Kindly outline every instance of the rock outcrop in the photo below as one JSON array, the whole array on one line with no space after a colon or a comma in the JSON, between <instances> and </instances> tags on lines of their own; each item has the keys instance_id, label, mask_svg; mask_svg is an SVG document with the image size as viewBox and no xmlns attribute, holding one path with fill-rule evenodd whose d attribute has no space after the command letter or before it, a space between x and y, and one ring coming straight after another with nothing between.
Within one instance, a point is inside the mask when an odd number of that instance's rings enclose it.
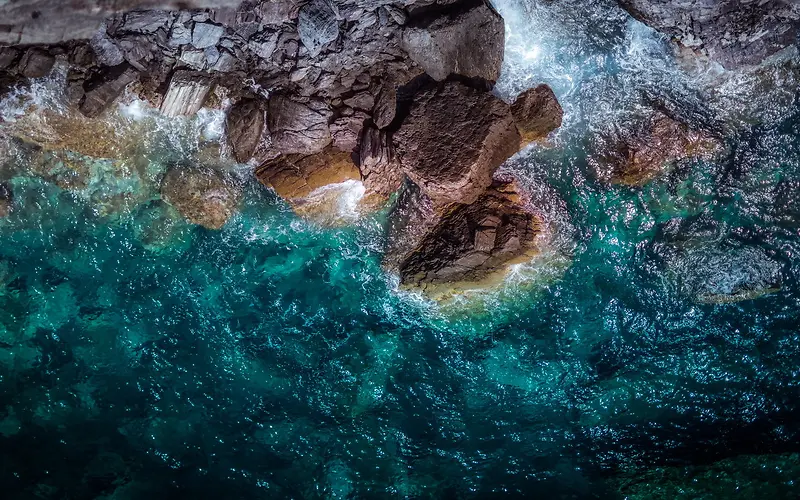
<instances>
[{"instance_id":1,"label":"rock outcrop","mask_svg":"<svg viewBox=\"0 0 800 500\"><path fill-rule=\"evenodd\" d=\"M633 118L626 123L605 134L600 134L597 139L599 155L593 161L598 176L602 181L632 186L641 186L664 172L674 163L684 159L708 157L720 151L722 146L719 140L704 131L692 129L687 125L658 111L654 111L646 116Z\"/></svg>"},{"instance_id":2,"label":"rock outcrop","mask_svg":"<svg viewBox=\"0 0 800 500\"><path fill-rule=\"evenodd\" d=\"M469 204L454 203L444 207L436 207L421 193L412 193L399 205L406 214L399 217L390 234L390 244L386 258L387 266L400 274L402 284L419 288L434 296L446 291L480 288L497 283L505 276L511 264L532 259L538 252L537 238L543 233L544 227L541 217L534 212L513 179L505 178L496 180L477 200Z\"/></svg>"},{"instance_id":3,"label":"rock outcrop","mask_svg":"<svg viewBox=\"0 0 800 500\"><path fill-rule=\"evenodd\" d=\"M290 201L299 200L307 196L315 190L324 186L343 182L349 180L360 180L361 176L359 170L348 153L338 151L333 148L328 148L319 154L305 155L287 155L267 162L259 167L256 172L257 178L266 185L273 188L279 196Z\"/></svg>"},{"instance_id":4,"label":"rock outcrop","mask_svg":"<svg viewBox=\"0 0 800 500\"><path fill-rule=\"evenodd\" d=\"M227 176L213 169L206 167L196 167L174 166L168 170L161 183L161 196L190 222L211 229L221 229L237 208L241 197L241 191L234 181Z\"/></svg>"},{"instance_id":5,"label":"rock outcrop","mask_svg":"<svg viewBox=\"0 0 800 500\"><path fill-rule=\"evenodd\" d=\"M260 100L251 98L244 98L231 107L226 118L227 136L237 162L244 163L250 160L263 140L262 136L266 122L264 106Z\"/></svg>"},{"instance_id":6,"label":"rock outcrop","mask_svg":"<svg viewBox=\"0 0 800 500\"><path fill-rule=\"evenodd\" d=\"M520 149L520 138L508 105L490 93L455 81L448 81L440 84L434 83L425 86L414 95L409 113L394 136L394 142L400 165L405 174L438 204L455 203L472 203L491 185L493 172L507 159Z\"/></svg>"},{"instance_id":7,"label":"rock outcrop","mask_svg":"<svg viewBox=\"0 0 800 500\"><path fill-rule=\"evenodd\" d=\"M800 29L800 4L793 0L769 0L753 1L731 0L690 0L677 2L672 0L618 0L620 4L636 18L658 30L670 35L683 47L715 61L730 69L748 65L757 65L769 56L795 43Z\"/></svg>"},{"instance_id":8,"label":"rock outcrop","mask_svg":"<svg viewBox=\"0 0 800 500\"><path fill-rule=\"evenodd\" d=\"M563 110L551 88L547 85L543 84L526 91L519 95L511 105L511 111L521 138L523 146L544 138L551 132L559 128L563 118Z\"/></svg>"}]
</instances>

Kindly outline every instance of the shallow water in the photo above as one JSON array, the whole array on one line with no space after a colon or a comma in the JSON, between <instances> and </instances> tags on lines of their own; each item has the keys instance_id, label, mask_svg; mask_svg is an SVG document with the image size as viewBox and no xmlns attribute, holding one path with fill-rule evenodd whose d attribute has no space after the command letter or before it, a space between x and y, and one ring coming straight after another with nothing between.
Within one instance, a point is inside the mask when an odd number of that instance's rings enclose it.
<instances>
[{"instance_id":1,"label":"shallow water","mask_svg":"<svg viewBox=\"0 0 800 500\"><path fill-rule=\"evenodd\" d=\"M689 74L677 66L664 39L602 1L496 2L509 27L506 64L496 92L505 99L541 82L551 83L565 109L565 124L548 146L534 146L508 162L556 224L558 255L535 266L521 266L503 288L463 307L441 308L398 288L380 267L386 212L329 227L297 217L283 201L249 177L245 166L227 165L245 186L241 211L218 233L189 225L157 198L158 180L170 161L219 157L219 112L207 110L193 120L165 121L135 102L121 106L120 114L141 147L116 160L77 161L77 172L8 143L0 169L14 187L16 210L0 224L0 486L4 498L341 498L535 496L546 498L725 498L738 489L754 497L796 498L800 424L800 201L800 108L796 107L795 59L783 60L759 74L728 74L713 68ZM593 135L653 101L724 134L729 151L715 161L691 161L640 189L609 187L598 182L591 166ZM58 109L57 75L34 86L33 95L39 106ZM712 300L741 290L757 298L734 303ZM2 104L6 119L18 108L12 98Z\"/></svg>"}]
</instances>

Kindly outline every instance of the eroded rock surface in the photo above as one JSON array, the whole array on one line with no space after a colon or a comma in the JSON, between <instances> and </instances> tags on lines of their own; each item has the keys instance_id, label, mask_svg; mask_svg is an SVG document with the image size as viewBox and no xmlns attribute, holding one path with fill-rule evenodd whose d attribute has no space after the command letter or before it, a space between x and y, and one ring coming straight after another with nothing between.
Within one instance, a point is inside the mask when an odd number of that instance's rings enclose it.
<instances>
[{"instance_id":1,"label":"eroded rock surface","mask_svg":"<svg viewBox=\"0 0 800 500\"><path fill-rule=\"evenodd\" d=\"M221 229L238 207L241 196L241 189L229 176L208 167L174 166L168 170L161 184L161 197L176 209L191 223L200 225L210 229Z\"/></svg>"},{"instance_id":2,"label":"eroded rock surface","mask_svg":"<svg viewBox=\"0 0 800 500\"><path fill-rule=\"evenodd\" d=\"M287 155L267 162L258 168L256 175L259 180L266 185L273 188L279 196L290 201L302 199L307 196L313 191L327 185L340 183L349 180L360 180L361 176L359 170L348 153L338 151L333 148L328 148L319 154L305 155Z\"/></svg>"},{"instance_id":3,"label":"eroded rock surface","mask_svg":"<svg viewBox=\"0 0 800 500\"><path fill-rule=\"evenodd\" d=\"M769 0L753 1L731 0L619 0L620 4L639 20L674 37L682 46L720 63L727 68L758 64L767 57L796 42L800 26L800 4L793 0Z\"/></svg>"},{"instance_id":4,"label":"eroded rock surface","mask_svg":"<svg viewBox=\"0 0 800 500\"><path fill-rule=\"evenodd\" d=\"M393 137L399 161L404 172L436 203L472 203L491 185L493 172L507 159L519 150L520 138L508 105L490 93L453 81L428 85L415 94L409 114Z\"/></svg>"},{"instance_id":5,"label":"eroded rock surface","mask_svg":"<svg viewBox=\"0 0 800 500\"><path fill-rule=\"evenodd\" d=\"M538 253L537 238L543 231L543 220L530 207L513 179L496 180L475 202L468 204L455 203L439 209L419 198L408 205L412 212L405 221L397 225L391 235L392 243L387 254L388 265L397 269L403 284L417 287L430 292L439 293L443 290L456 290L462 288L478 288L501 281L511 264L529 260Z\"/></svg>"}]
</instances>

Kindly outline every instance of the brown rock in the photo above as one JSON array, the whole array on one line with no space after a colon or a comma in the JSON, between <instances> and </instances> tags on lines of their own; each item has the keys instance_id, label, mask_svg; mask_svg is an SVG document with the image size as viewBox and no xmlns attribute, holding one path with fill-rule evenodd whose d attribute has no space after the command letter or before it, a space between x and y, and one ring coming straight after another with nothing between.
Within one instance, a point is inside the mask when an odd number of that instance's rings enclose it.
<instances>
[{"instance_id":1,"label":"brown rock","mask_svg":"<svg viewBox=\"0 0 800 500\"><path fill-rule=\"evenodd\" d=\"M522 146L526 145L534 141L544 138L551 132L561 126L563 115L563 110L551 88L543 84L526 91L519 95L511 106L511 112L513 116L518 130L522 138Z\"/></svg>"},{"instance_id":2,"label":"brown rock","mask_svg":"<svg viewBox=\"0 0 800 500\"><path fill-rule=\"evenodd\" d=\"M437 209L429 202L417 200L413 201L415 215L393 228L386 263L400 273L401 284L421 288L427 293L438 295L443 292L466 288L479 288L496 283L504 277L510 265L528 260L538 253L537 238L543 231L543 220L527 206L515 182L511 179L498 180L472 204L453 204Z\"/></svg>"},{"instance_id":3,"label":"brown rock","mask_svg":"<svg viewBox=\"0 0 800 500\"><path fill-rule=\"evenodd\" d=\"M373 120L376 126L380 129L388 127L393 121L396 115L397 97L396 87L388 83L382 87L374 106L373 111Z\"/></svg>"},{"instance_id":4,"label":"brown rock","mask_svg":"<svg viewBox=\"0 0 800 500\"><path fill-rule=\"evenodd\" d=\"M263 184L274 189L278 195L289 201L296 200L306 197L314 190L327 185L339 183L349 180L360 180L361 175L350 154L336 150L332 148L328 148L320 153L306 156L296 155L283 156L265 163L257 169L256 176Z\"/></svg>"},{"instance_id":5,"label":"brown rock","mask_svg":"<svg viewBox=\"0 0 800 500\"><path fill-rule=\"evenodd\" d=\"M227 176L210 168L204 167L193 168L180 166L176 166L169 169L161 183L161 197L179 211L186 219L195 224L201 225L209 229L219 229L223 227L238 206L241 196L241 189Z\"/></svg>"},{"instance_id":6,"label":"brown rock","mask_svg":"<svg viewBox=\"0 0 800 500\"><path fill-rule=\"evenodd\" d=\"M631 186L642 186L664 172L675 162L694 157L709 157L721 149L721 143L711 135L692 128L660 112L655 112L648 116L629 121L624 129L617 128L609 134L598 136L600 154L594 161L598 176L602 181Z\"/></svg>"},{"instance_id":7,"label":"brown rock","mask_svg":"<svg viewBox=\"0 0 800 500\"><path fill-rule=\"evenodd\" d=\"M244 163L252 158L261 140L265 122L265 110L260 101L255 99L244 99L231 106L226 119L226 125L229 143L233 150L234 156L237 162Z\"/></svg>"},{"instance_id":8,"label":"brown rock","mask_svg":"<svg viewBox=\"0 0 800 500\"><path fill-rule=\"evenodd\" d=\"M332 115L330 108L322 101L312 100L306 103L300 102L282 95L275 95L270 98L268 108L268 127L274 148L284 154L312 154L320 152L332 142L329 125Z\"/></svg>"},{"instance_id":9,"label":"brown rock","mask_svg":"<svg viewBox=\"0 0 800 500\"><path fill-rule=\"evenodd\" d=\"M330 128L333 146L340 151L352 152L356 150L358 146L358 140L365 123L370 117L365 113L360 111L356 111L349 116L343 116L338 118L331 123Z\"/></svg>"},{"instance_id":10,"label":"brown rock","mask_svg":"<svg viewBox=\"0 0 800 500\"><path fill-rule=\"evenodd\" d=\"M519 150L520 138L508 105L490 93L475 89L456 82L447 82L442 84L427 86L416 94L409 113L394 136L395 147L403 170L435 203L472 203L491 185L493 172L507 159Z\"/></svg>"},{"instance_id":11,"label":"brown rock","mask_svg":"<svg viewBox=\"0 0 800 500\"><path fill-rule=\"evenodd\" d=\"M408 25L403 32L401 46L415 62L421 66L425 72L436 80L441 81L453 74L479 78L494 82L499 77L504 55L504 23L502 18L484 2L459 15L437 17L431 23L427 18L421 23Z\"/></svg>"}]
</instances>

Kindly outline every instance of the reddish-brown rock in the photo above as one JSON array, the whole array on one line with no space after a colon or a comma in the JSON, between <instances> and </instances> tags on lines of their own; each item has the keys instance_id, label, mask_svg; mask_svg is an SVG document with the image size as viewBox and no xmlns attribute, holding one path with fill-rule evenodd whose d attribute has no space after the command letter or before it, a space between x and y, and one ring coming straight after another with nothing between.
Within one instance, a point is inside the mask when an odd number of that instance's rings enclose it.
<instances>
[{"instance_id":1,"label":"reddish-brown rock","mask_svg":"<svg viewBox=\"0 0 800 500\"><path fill-rule=\"evenodd\" d=\"M511 106L511 111L522 140L523 146L537 140L545 138L548 134L561 126L563 115L563 110L551 88L547 85L543 84L520 94Z\"/></svg>"}]
</instances>

